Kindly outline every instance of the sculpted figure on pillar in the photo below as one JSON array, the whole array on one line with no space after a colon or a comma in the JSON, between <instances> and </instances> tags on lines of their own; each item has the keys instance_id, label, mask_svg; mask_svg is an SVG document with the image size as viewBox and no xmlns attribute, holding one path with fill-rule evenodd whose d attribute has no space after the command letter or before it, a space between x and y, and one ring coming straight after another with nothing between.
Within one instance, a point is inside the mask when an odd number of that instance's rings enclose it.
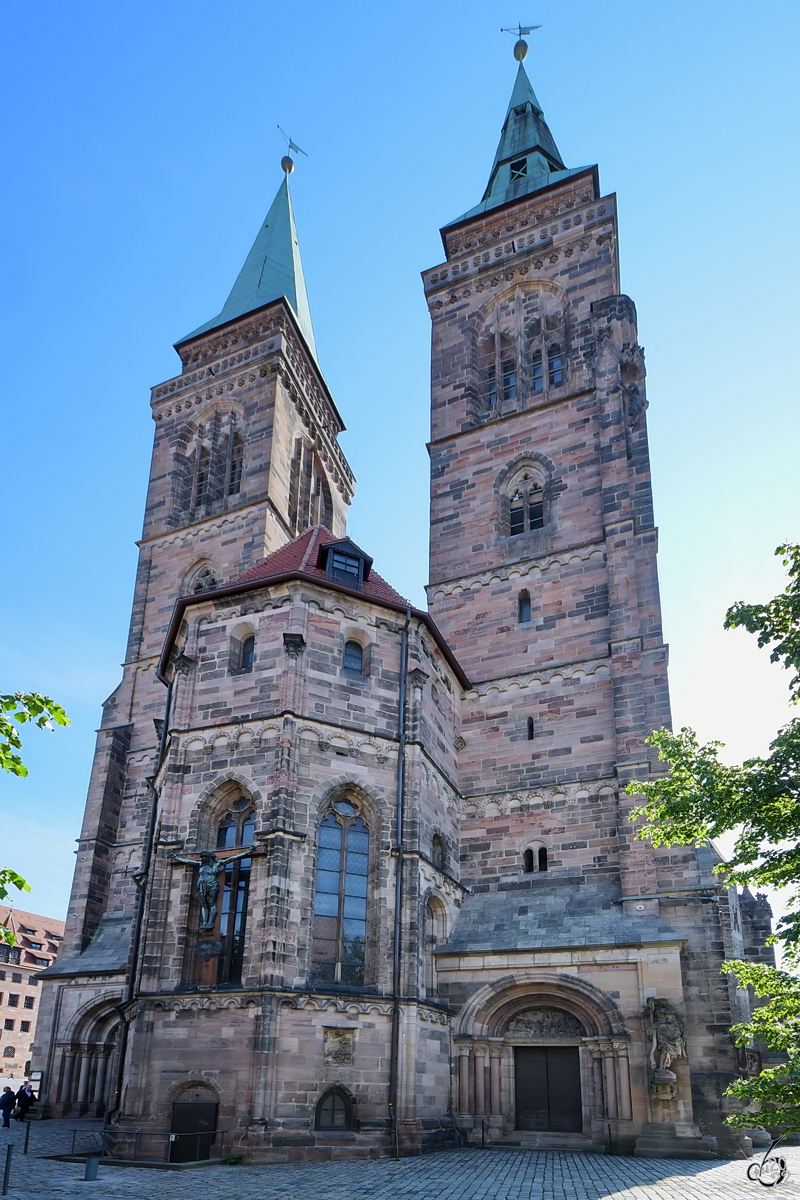
<instances>
[{"instance_id":1,"label":"sculpted figure on pillar","mask_svg":"<svg viewBox=\"0 0 800 1200\"><path fill-rule=\"evenodd\" d=\"M673 1100L677 1094L677 1077L670 1067L673 1060L686 1056L685 1026L667 999L651 997L647 1001L647 1032L650 1045L651 1079L651 1093L654 1098L665 1101Z\"/></svg>"}]
</instances>

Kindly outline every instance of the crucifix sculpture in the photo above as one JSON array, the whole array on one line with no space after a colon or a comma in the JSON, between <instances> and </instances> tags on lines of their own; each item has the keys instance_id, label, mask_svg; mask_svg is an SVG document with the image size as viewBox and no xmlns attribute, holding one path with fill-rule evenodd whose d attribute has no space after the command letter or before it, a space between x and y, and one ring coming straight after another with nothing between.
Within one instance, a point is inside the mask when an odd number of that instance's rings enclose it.
<instances>
[{"instance_id":1,"label":"crucifix sculpture","mask_svg":"<svg viewBox=\"0 0 800 1200\"><path fill-rule=\"evenodd\" d=\"M252 856L253 847L248 847L219 860L212 851L201 851L199 857L199 866L196 889L200 902L200 923L198 928L203 933L214 929L218 912L219 880L218 876L231 861ZM193 866L198 865L197 860L174 854L170 856L173 861Z\"/></svg>"}]
</instances>

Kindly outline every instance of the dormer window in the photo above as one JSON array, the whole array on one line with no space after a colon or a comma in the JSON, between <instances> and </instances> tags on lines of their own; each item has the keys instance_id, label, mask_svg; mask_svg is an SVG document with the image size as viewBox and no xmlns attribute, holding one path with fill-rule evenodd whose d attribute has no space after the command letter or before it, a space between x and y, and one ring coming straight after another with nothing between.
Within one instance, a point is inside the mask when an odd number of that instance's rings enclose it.
<instances>
[{"instance_id":1,"label":"dormer window","mask_svg":"<svg viewBox=\"0 0 800 1200\"><path fill-rule=\"evenodd\" d=\"M334 551L329 556L328 563L331 576L339 576L338 582L347 582L350 586L359 587L361 580L361 574L362 560L354 556Z\"/></svg>"},{"instance_id":2,"label":"dormer window","mask_svg":"<svg viewBox=\"0 0 800 1200\"><path fill-rule=\"evenodd\" d=\"M360 590L369 577L373 561L348 539L342 539L341 541L325 543L320 549L317 561L317 566L324 569L328 580L351 589Z\"/></svg>"},{"instance_id":3,"label":"dormer window","mask_svg":"<svg viewBox=\"0 0 800 1200\"><path fill-rule=\"evenodd\" d=\"M521 158L510 163L510 176L511 182L527 177L527 158ZM524 107L520 112L524 113Z\"/></svg>"},{"instance_id":4,"label":"dormer window","mask_svg":"<svg viewBox=\"0 0 800 1200\"><path fill-rule=\"evenodd\" d=\"M523 103L523 105L515 107L513 111L516 117L520 117L524 116L527 110L527 105ZM512 164L512 170L514 165Z\"/></svg>"}]
</instances>

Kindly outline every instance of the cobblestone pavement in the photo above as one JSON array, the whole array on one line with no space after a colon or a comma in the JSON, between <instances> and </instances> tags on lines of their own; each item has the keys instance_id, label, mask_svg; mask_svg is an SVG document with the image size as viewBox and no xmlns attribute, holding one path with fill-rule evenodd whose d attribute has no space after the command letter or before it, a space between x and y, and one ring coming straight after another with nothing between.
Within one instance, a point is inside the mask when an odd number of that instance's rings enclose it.
<instances>
[{"instance_id":1,"label":"cobblestone pavement","mask_svg":"<svg viewBox=\"0 0 800 1200\"><path fill-rule=\"evenodd\" d=\"M40 1156L69 1150L74 1122L32 1122L28 1157L21 1155L25 1128L12 1122L12 1129L0 1131L0 1171L9 1140L14 1146L9 1194L10 1200L39 1200L94 1196L99 1200L194 1200L202 1193L203 1200L481 1200L738 1200L770 1194L776 1197L800 1197L800 1147L783 1150L790 1165L791 1177L768 1193L745 1177L747 1162L711 1162L652 1160L586 1154L521 1150L451 1151L397 1162L386 1160L248 1167L212 1167L173 1172L101 1166L98 1182L83 1181L84 1165L49 1160ZM82 1122L78 1143L88 1149L93 1122Z\"/></svg>"}]
</instances>

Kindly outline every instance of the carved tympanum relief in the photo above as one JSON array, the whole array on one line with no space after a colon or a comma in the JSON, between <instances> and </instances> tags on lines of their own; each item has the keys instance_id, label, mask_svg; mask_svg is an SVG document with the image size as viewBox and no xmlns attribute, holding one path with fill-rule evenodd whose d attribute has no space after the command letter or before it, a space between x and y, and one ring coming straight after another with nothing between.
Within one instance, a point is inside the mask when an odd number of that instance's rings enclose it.
<instances>
[{"instance_id":1,"label":"carved tympanum relief","mask_svg":"<svg viewBox=\"0 0 800 1200\"><path fill-rule=\"evenodd\" d=\"M550 1039L572 1039L585 1037L585 1031L579 1020L569 1013L552 1007L539 1007L526 1010L516 1015L509 1024L505 1036Z\"/></svg>"}]
</instances>

